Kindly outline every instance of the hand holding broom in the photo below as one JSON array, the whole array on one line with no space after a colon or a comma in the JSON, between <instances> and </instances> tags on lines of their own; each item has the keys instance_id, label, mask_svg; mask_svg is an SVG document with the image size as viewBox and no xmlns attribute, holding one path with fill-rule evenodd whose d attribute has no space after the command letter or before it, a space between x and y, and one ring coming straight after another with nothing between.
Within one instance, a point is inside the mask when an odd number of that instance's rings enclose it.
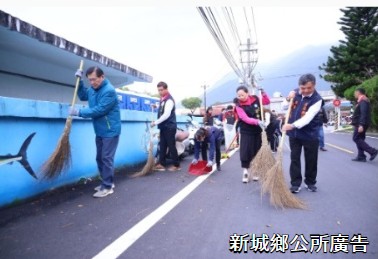
<instances>
[{"instance_id":1,"label":"hand holding broom","mask_svg":"<svg viewBox=\"0 0 378 259\"><path fill-rule=\"evenodd\" d=\"M70 167L71 163L71 149L69 140L69 136L71 128L72 122L72 115L70 114L66 120L64 131L59 141L55 150L46 162L42 165L42 173L44 174L43 178L47 179L51 179L56 177L60 175L62 171L66 170ZM76 81L73 98L71 105L72 109L76 102L77 92L81 77L77 75ZM80 62L79 70L83 71L83 59Z\"/></svg>"}]
</instances>

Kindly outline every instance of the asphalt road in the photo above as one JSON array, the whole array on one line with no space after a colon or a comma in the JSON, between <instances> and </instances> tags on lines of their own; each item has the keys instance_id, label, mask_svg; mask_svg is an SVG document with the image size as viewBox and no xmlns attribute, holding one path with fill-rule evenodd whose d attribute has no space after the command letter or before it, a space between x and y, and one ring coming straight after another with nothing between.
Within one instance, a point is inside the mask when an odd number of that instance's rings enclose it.
<instances>
[{"instance_id":1,"label":"asphalt road","mask_svg":"<svg viewBox=\"0 0 378 259\"><path fill-rule=\"evenodd\" d=\"M238 151L222 165L222 170L205 177L192 176L186 172L192 157L183 159L181 172L157 172L149 176L140 178L129 178L130 172L117 172L115 193L99 200L91 197L98 182L83 183L53 191L21 205L0 210L0 258L101 258L112 258L119 253L119 258L165 258L284 258L378 258L378 159L364 163L352 162L356 149L349 133L330 133L327 129L325 139L328 151L319 153L318 170L318 190L315 194L304 189L296 195L308 204L309 210L277 209L270 205L268 196L261 196L259 182L243 184ZM289 188L289 151L286 146L283 153L283 168ZM368 138L369 143L378 148L378 138ZM323 234L325 240L320 247L315 244ZM246 247L240 240L244 234ZM311 248L321 250L311 252ZM353 248L358 249L356 253L352 252ZM364 241L370 242L365 246ZM366 248L366 253L361 252Z\"/></svg>"}]
</instances>

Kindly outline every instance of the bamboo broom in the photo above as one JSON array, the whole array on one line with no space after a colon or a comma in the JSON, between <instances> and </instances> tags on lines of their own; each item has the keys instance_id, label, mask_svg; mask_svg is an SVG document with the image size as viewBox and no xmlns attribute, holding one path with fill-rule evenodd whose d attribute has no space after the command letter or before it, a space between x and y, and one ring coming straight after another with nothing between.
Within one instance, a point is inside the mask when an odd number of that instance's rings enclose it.
<instances>
[{"instance_id":1,"label":"bamboo broom","mask_svg":"<svg viewBox=\"0 0 378 259\"><path fill-rule=\"evenodd\" d=\"M67 170L71 165L71 149L69 139L69 135L71 130L72 122L72 117L73 116L69 115L66 120L65 127L63 132L57 145L55 150L49 158L42 166L43 179L51 179L56 177L60 175L62 171ZM81 78L78 76L76 79L76 81L72 103L70 107L74 107L76 100L79 83ZM83 70L83 59L80 62L79 70Z\"/></svg>"},{"instance_id":2,"label":"bamboo broom","mask_svg":"<svg viewBox=\"0 0 378 259\"><path fill-rule=\"evenodd\" d=\"M306 204L301 200L289 191L285 179L283 171L282 160L282 153L284 140L286 135L286 131L283 131L282 137L277 152L278 156L277 160L275 164L271 169L267 171L265 180L262 184L262 193L270 193L270 203L276 207L285 208L292 208L303 209L307 208ZM293 99L290 100L290 101L288 110L286 114L285 120L285 124L287 124L290 115Z\"/></svg>"},{"instance_id":3,"label":"bamboo broom","mask_svg":"<svg viewBox=\"0 0 378 259\"><path fill-rule=\"evenodd\" d=\"M150 141L149 145L147 162L146 163L141 171L130 176L133 177L138 177L145 176L152 173L155 162L154 156L153 153L153 140L152 129L150 125L149 129ZM151 122L152 120L154 115L152 105L151 107L152 111L151 116Z\"/></svg>"},{"instance_id":4,"label":"bamboo broom","mask_svg":"<svg viewBox=\"0 0 378 259\"><path fill-rule=\"evenodd\" d=\"M269 144L267 140L267 135L265 129L263 129L262 132L261 137L262 139L262 143L261 147L253 159L250 164L249 171L250 169L250 177L252 176L256 176L260 178L260 182L263 183L265 180L267 171L275 164L275 160L271 151L270 145ZM262 93L260 89L260 102L261 120L264 121L264 115L262 99Z\"/></svg>"}]
</instances>

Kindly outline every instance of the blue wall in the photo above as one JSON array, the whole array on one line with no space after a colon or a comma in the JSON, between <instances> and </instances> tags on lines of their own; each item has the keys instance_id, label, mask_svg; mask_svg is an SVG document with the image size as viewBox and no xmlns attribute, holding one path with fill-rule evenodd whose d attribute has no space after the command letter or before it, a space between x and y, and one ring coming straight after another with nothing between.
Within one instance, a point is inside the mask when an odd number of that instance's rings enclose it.
<instances>
[{"instance_id":1,"label":"blue wall","mask_svg":"<svg viewBox=\"0 0 378 259\"><path fill-rule=\"evenodd\" d=\"M0 97L0 155L17 154L23 142L31 133L36 132L27 150L28 160L39 179L33 178L17 161L12 164L0 165L0 207L7 205L16 201L31 197L46 191L65 185L74 183L83 178L96 177L98 173L95 158L96 149L95 144L95 137L91 119L75 118L72 123L70 138L72 157L72 164L70 169L53 180L44 180L40 171L43 164L50 156L55 149L60 137L63 132L68 110L68 104L12 98ZM152 116L156 120L156 113L127 110L121 110L122 131L115 159L116 167L130 167L142 164L146 161L148 144L150 139L147 121L151 120ZM187 116L177 116L179 127L185 128ZM155 127L154 133L158 132ZM155 145L158 140L154 139Z\"/></svg>"}]
</instances>

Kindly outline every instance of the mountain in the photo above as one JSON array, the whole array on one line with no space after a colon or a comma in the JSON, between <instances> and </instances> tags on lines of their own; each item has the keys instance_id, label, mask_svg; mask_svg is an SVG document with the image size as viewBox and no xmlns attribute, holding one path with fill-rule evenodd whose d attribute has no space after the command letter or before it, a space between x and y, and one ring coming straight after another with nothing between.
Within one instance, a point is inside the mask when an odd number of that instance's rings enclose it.
<instances>
[{"instance_id":1,"label":"mountain","mask_svg":"<svg viewBox=\"0 0 378 259\"><path fill-rule=\"evenodd\" d=\"M329 45L313 46L308 46L292 53L277 61L263 64L258 63L254 71L257 79L257 85L263 87L271 98L275 92L278 92L285 96L293 89L297 88L300 75L307 73L311 73L315 75L317 81L316 88L319 91L324 91L331 90L331 84L320 78L320 71L318 67L327 61L328 58L331 54L330 49L333 44L327 44ZM206 91L207 106L217 103L231 102L236 95L236 88L240 85L239 80L234 72L230 72L222 78Z\"/></svg>"}]
</instances>

